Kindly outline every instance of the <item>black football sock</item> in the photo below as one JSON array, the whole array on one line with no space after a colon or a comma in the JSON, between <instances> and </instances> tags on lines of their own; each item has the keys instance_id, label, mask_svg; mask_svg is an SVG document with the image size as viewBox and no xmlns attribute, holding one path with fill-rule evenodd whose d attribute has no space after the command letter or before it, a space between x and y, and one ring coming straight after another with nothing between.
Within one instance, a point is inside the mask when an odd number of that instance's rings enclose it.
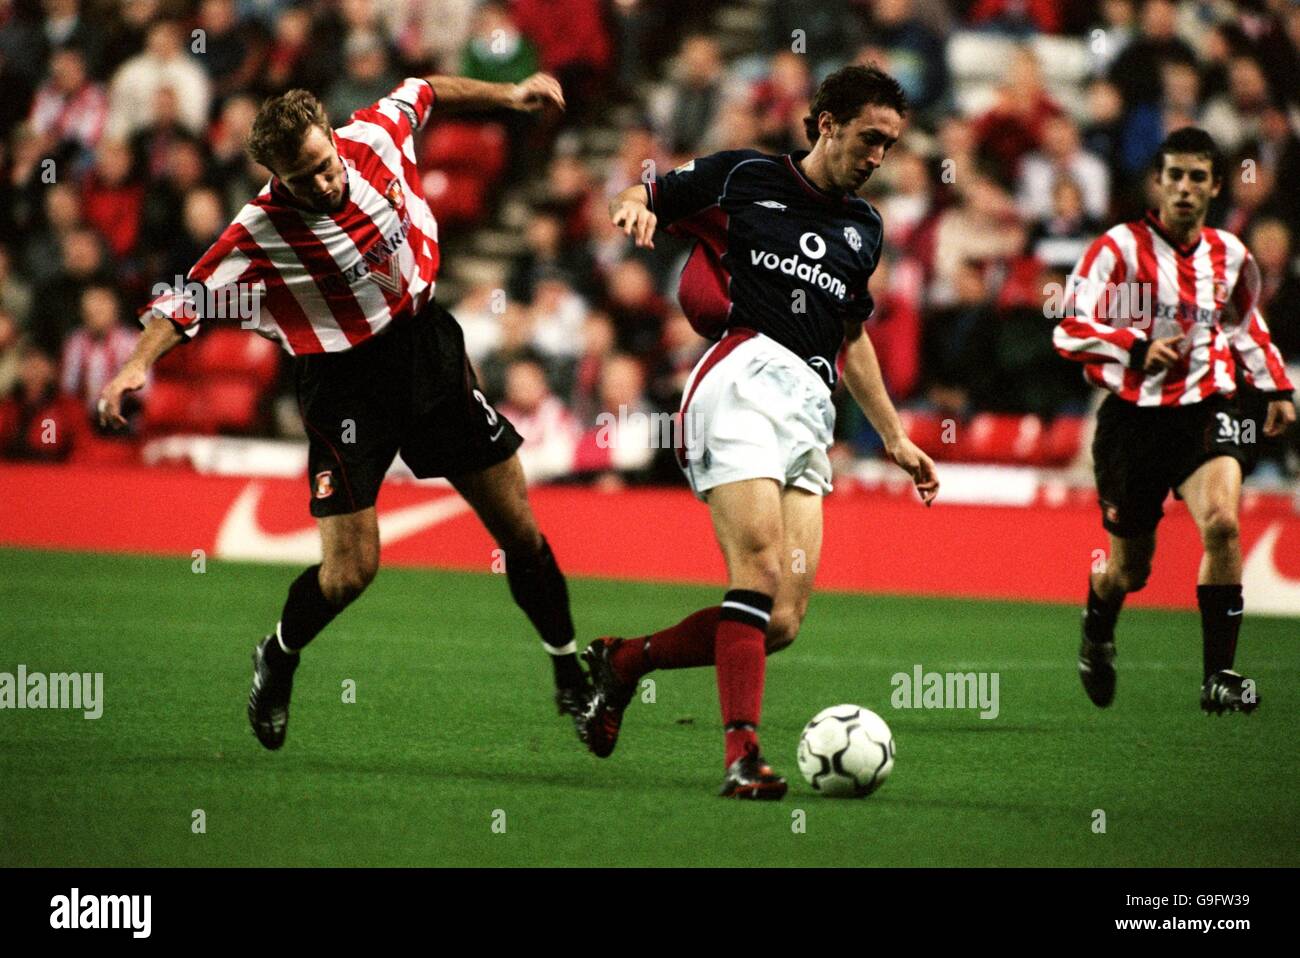
<instances>
[{"instance_id":1,"label":"black football sock","mask_svg":"<svg viewBox=\"0 0 1300 958\"><path fill-rule=\"evenodd\" d=\"M286 669L291 671L296 669L300 657L297 651L286 652L277 633L271 635L271 641L267 643L264 652L265 659L272 669L278 672Z\"/></svg>"},{"instance_id":2,"label":"black football sock","mask_svg":"<svg viewBox=\"0 0 1300 958\"><path fill-rule=\"evenodd\" d=\"M1219 671L1232 668L1244 609L1241 584L1225 585L1197 585L1197 597L1202 620L1203 642L1203 665L1205 678Z\"/></svg>"},{"instance_id":3,"label":"black football sock","mask_svg":"<svg viewBox=\"0 0 1300 958\"><path fill-rule=\"evenodd\" d=\"M582 684L584 677L576 657L575 632L571 615L566 581L557 564L548 542L543 536L541 551L534 553L506 553L506 574L513 599L528 617L541 637L552 662L556 687L572 687Z\"/></svg>"},{"instance_id":4,"label":"black football sock","mask_svg":"<svg viewBox=\"0 0 1300 958\"><path fill-rule=\"evenodd\" d=\"M306 569L291 584L276 633L278 641L269 643L267 655L271 663L275 665L297 660L297 653L322 631L341 610L326 599L319 585L319 571L321 567L317 564Z\"/></svg>"},{"instance_id":5,"label":"black football sock","mask_svg":"<svg viewBox=\"0 0 1300 958\"><path fill-rule=\"evenodd\" d=\"M1116 622L1126 596L1123 592L1108 600L1103 600L1096 592L1090 579L1084 622L1084 632L1091 642L1113 642Z\"/></svg>"}]
</instances>

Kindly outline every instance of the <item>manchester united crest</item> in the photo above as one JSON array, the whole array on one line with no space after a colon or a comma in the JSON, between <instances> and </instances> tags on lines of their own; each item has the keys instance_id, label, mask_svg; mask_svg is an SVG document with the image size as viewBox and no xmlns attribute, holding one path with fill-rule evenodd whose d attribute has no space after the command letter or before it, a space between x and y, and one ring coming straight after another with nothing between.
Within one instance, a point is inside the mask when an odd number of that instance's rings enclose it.
<instances>
[{"instance_id":1,"label":"manchester united crest","mask_svg":"<svg viewBox=\"0 0 1300 958\"><path fill-rule=\"evenodd\" d=\"M399 179L394 179L388 186L385 192L385 196L391 207L395 210L401 210L404 205L404 196Z\"/></svg>"}]
</instances>

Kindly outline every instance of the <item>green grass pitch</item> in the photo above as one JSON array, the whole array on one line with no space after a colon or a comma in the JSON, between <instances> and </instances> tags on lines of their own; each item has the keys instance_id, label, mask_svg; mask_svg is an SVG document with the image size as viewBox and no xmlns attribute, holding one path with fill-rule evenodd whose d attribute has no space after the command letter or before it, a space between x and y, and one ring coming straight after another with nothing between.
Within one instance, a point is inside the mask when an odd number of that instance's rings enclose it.
<instances>
[{"instance_id":1,"label":"green grass pitch","mask_svg":"<svg viewBox=\"0 0 1300 958\"><path fill-rule=\"evenodd\" d=\"M1248 615L1238 665L1259 682L1263 707L1254 716L1205 717L1197 706L1201 646L1196 614L1129 610L1120 621L1119 695L1104 713L1087 703L1074 670L1079 612L1068 606L817 594L797 644L769 660L763 738L768 759L792 781L781 803L727 803L713 797L723 769L713 670L655 673L654 702L633 701L616 754L603 762L585 753L550 703L548 661L500 576L389 569L309 650L298 673L287 746L266 753L252 736L244 715L253 643L276 617L294 569L214 561L198 576L188 560L0 550L0 672L103 672L104 714L92 722L73 711L0 710L0 865L95 866L373 865L424 866L646 865L913 866L1299 865L1300 767L1294 760L1300 713L1300 649L1295 622ZM843 701L874 708L894 730L899 754L892 778L862 802L821 799L800 778L793 755L801 726L820 708ZM717 588L575 580L570 584L580 638L651 631L717 599ZM929 671L998 672L1000 715L984 721L972 710L894 710L889 677L919 664ZM355 682L355 703L343 702L345 681ZM1105 833L1094 832L1095 809L1105 813ZM206 831L192 830L200 808Z\"/></svg>"}]
</instances>

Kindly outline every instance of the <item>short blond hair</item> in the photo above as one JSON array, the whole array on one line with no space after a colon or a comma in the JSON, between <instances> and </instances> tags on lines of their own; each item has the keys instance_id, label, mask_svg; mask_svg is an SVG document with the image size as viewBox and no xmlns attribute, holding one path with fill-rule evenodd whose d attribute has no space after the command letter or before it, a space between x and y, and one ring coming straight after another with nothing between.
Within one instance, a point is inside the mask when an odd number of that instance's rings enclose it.
<instances>
[{"instance_id":1,"label":"short blond hair","mask_svg":"<svg viewBox=\"0 0 1300 958\"><path fill-rule=\"evenodd\" d=\"M328 135L331 130L324 107L312 93L303 89L294 89L264 102L254 119L247 146L248 151L254 160L272 171L278 172L296 160L311 127L318 126Z\"/></svg>"}]
</instances>

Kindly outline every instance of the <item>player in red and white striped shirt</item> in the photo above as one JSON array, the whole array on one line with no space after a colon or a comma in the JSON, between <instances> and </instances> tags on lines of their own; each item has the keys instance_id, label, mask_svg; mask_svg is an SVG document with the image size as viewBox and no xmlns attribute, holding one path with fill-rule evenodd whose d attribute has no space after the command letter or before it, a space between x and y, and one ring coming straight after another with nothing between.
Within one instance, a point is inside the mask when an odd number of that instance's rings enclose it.
<instances>
[{"instance_id":1,"label":"player in red and white striped shirt","mask_svg":"<svg viewBox=\"0 0 1300 958\"><path fill-rule=\"evenodd\" d=\"M290 692L300 650L365 589L377 571L380 547L375 502L384 475L398 452L418 477L446 476L473 507L504 551L511 594L538 630L553 661L559 710L576 718L587 705L588 682L576 659L565 580L531 512L518 455L519 435L477 389L458 322L433 301L439 256L437 224L425 200L415 160L414 137L437 108L564 108L563 94L554 78L539 73L518 84L495 84L454 77L411 78L333 131L317 98L300 89L264 103L253 125L248 151L274 174L190 271L180 288L161 289L145 310L146 329L133 356L103 392L99 406L105 422L119 425L122 394L141 387L151 363L209 321L233 320L278 343L295 358L298 398L309 438L310 511L319 520L323 559L293 582L277 630L258 645L248 717L261 743L272 750L284 742Z\"/></svg>"},{"instance_id":2,"label":"player in red and white striped shirt","mask_svg":"<svg viewBox=\"0 0 1300 958\"><path fill-rule=\"evenodd\" d=\"M334 131L312 126L304 146L305 166L275 177L240 212L188 274L184 287L167 291L150 302L149 309L171 319L188 338L197 333L204 310L210 305L227 306L225 318L243 319L233 307L256 300L256 316L243 323L295 355L346 351L384 330L394 319L417 314L432 300L439 259L437 224L424 198L415 159L413 134L424 127L435 101L432 84L412 77L375 105L355 112L348 124Z\"/></svg>"},{"instance_id":3,"label":"player in red and white striped shirt","mask_svg":"<svg viewBox=\"0 0 1300 958\"><path fill-rule=\"evenodd\" d=\"M1269 400L1264 435L1279 436L1296 420L1292 385L1259 308L1260 274L1253 257L1236 235L1203 226L1208 206L1221 189L1223 160L1212 138L1202 130L1187 127L1170 135L1157 151L1154 170L1161 205L1141 220L1115 226L1091 245L1069 279L1064 315L1054 331L1054 345L1063 356L1085 363L1085 378L1111 392L1100 408L1092 455L1105 528L1111 535L1106 571L1091 575L1078 668L1085 688L1095 705L1108 706L1115 692L1114 627L1125 596L1144 587L1155 550L1155 532L1169 490L1185 501L1201 533L1204 549L1196 589L1202 618L1204 675L1201 704L1206 711L1250 711L1259 703L1254 684L1232 670L1243 608L1238 517L1241 483L1251 459L1247 447L1256 441L1253 420L1242 421L1234 401L1236 369Z\"/></svg>"}]
</instances>

